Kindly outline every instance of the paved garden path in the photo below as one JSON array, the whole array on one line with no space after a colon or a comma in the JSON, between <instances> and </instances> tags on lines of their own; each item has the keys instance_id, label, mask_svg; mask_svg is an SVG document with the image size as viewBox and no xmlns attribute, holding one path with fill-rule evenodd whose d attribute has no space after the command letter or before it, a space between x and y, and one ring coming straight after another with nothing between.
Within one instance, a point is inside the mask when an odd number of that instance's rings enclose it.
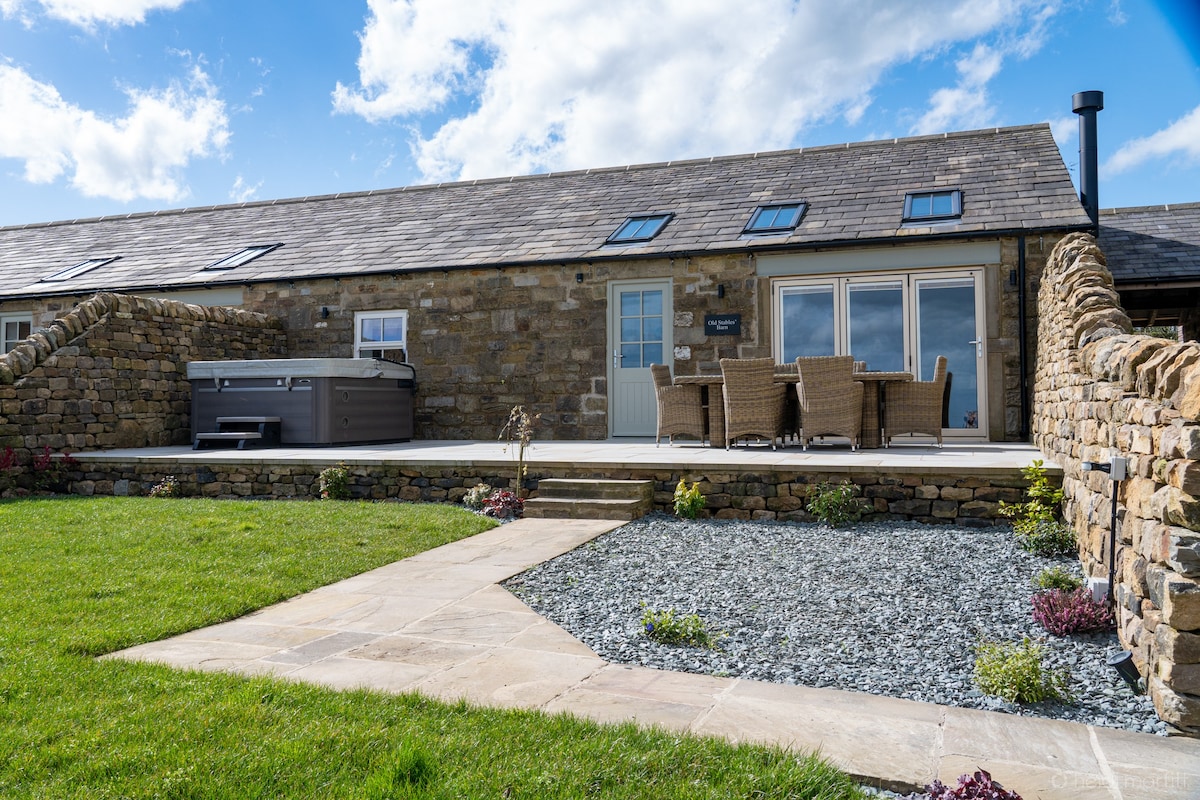
<instances>
[{"instance_id":1,"label":"paved garden path","mask_svg":"<svg viewBox=\"0 0 1200 800\"><path fill-rule=\"evenodd\" d=\"M858 693L671 672L608 663L556 625L539 616L497 584L531 566L554 557L622 524L604 521L530 519L512 523L345 580L223 624L122 651L109 657L161 662L178 667L272 675L339 688L366 687L389 692L413 691L450 701L463 698L475 704L571 713L602 722L629 721L737 741L754 741L819 752L850 774L894 788L922 785L937 777L952 785L959 774L981 767L1029 800L1093 798L1168 800L1200 797L1200 741L1132 733L1109 728L936 705Z\"/></svg>"}]
</instances>

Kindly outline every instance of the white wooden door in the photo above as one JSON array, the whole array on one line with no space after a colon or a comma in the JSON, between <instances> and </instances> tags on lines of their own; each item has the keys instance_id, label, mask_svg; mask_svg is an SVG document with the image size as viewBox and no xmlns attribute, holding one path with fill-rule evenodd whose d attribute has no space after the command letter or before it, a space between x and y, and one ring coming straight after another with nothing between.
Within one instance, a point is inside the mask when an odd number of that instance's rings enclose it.
<instances>
[{"instance_id":1,"label":"white wooden door","mask_svg":"<svg viewBox=\"0 0 1200 800\"><path fill-rule=\"evenodd\" d=\"M656 429L656 404L653 382L649 367L655 363L670 365L673 358L672 331L672 285L669 279L634 281L614 281L609 284L608 301L609 312L608 341L610 356L609 381L609 406L610 436L654 436Z\"/></svg>"}]
</instances>

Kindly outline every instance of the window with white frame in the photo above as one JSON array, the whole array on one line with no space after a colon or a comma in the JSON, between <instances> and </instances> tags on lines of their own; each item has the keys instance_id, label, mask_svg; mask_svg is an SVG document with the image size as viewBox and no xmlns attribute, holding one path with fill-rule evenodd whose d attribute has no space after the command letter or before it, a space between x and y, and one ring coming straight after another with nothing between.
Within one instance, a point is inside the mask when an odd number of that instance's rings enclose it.
<instances>
[{"instance_id":1,"label":"window with white frame","mask_svg":"<svg viewBox=\"0 0 1200 800\"><path fill-rule=\"evenodd\" d=\"M356 312L355 317L355 336L354 355L359 358L381 358L394 361L407 361L407 311L401 310Z\"/></svg>"},{"instance_id":2,"label":"window with white frame","mask_svg":"<svg viewBox=\"0 0 1200 800\"><path fill-rule=\"evenodd\" d=\"M27 314L0 314L0 352L7 352L29 336L32 330L32 316Z\"/></svg>"}]
</instances>

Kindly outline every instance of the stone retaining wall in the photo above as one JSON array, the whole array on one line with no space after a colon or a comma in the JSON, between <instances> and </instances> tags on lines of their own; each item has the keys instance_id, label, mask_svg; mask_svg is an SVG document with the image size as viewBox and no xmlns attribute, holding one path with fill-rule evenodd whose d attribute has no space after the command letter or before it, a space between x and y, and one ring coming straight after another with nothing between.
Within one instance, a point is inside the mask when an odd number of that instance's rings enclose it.
<instances>
[{"instance_id":1,"label":"stone retaining wall","mask_svg":"<svg viewBox=\"0 0 1200 800\"><path fill-rule=\"evenodd\" d=\"M1091 235L1075 234L1061 241L1051 256L1039 294L1040 328L1034 410L1034 443L1062 468L1066 518L1080 536L1080 557L1087 575L1107 578L1109 530L1114 485L1102 471L1082 472L1082 461L1106 462L1115 455L1129 458L1129 478L1119 485L1115 592L1120 637L1146 678L1158 712L1164 720L1192 735L1200 735L1200 532L1200 342L1181 343L1131 333L1131 323L1121 307L1104 257Z\"/></svg>"},{"instance_id":2,"label":"stone retaining wall","mask_svg":"<svg viewBox=\"0 0 1200 800\"><path fill-rule=\"evenodd\" d=\"M557 467L539 470L536 464L531 466L526 487L536 496L537 481L543 478L654 480L656 509L671 512L674 488L680 479L698 482L707 499L707 513L715 518L810 521L814 518L803 509L810 487L825 482L836 483L847 480L859 486L869 519L897 519L981 527L1006 522L997 515L999 501L1013 502L1023 497L1025 482L1019 475L980 475L920 474L883 468L850 472L810 472L772 470L740 473L627 468L617 465L592 465L577 468ZM337 461L326 464L221 460L199 465L193 460L158 460L126 463L91 459L82 464L71 487L72 493L90 495L144 495L168 474L178 478L184 495L221 498L306 499L316 497L317 474ZM353 497L377 500L394 499L417 502L458 502L469 489L481 481L497 488L511 488L514 465L410 465L375 463L347 464Z\"/></svg>"},{"instance_id":3,"label":"stone retaining wall","mask_svg":"<svg viewBox=\"0 0 1200 800\"><path fill-rule=\"evenodd\" d=\"M28 462L32 450L48 447L55 451L186 444L190 439L190 391L185 365L190 360L233 358L275 358L287 356L287 337L278 321L261 314L105 293L84 301L0 357L0 448L13 446L23 464Z\"/></svg>"}]
</instances>

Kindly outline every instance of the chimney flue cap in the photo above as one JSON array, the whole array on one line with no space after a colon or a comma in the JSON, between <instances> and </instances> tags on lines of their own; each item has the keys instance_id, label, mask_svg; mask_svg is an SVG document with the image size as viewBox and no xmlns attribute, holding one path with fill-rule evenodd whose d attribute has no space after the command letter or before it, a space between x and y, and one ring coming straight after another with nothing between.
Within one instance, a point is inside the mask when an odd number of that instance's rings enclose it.
<instances>
[{"instance_id":1,"label":"chimney flue cap","mask_svg":"<svg viewBox=\"0 0 1200 800\"><path fill-rule=\"evenodd\" d=\"M1075 93L1072 98L1073 112L1077 114L1090 110L1098 111L1103 110L1104 106L1103 102L1104 96L1102 91L1093 90Z\"/></svg>"}]
</instances>

